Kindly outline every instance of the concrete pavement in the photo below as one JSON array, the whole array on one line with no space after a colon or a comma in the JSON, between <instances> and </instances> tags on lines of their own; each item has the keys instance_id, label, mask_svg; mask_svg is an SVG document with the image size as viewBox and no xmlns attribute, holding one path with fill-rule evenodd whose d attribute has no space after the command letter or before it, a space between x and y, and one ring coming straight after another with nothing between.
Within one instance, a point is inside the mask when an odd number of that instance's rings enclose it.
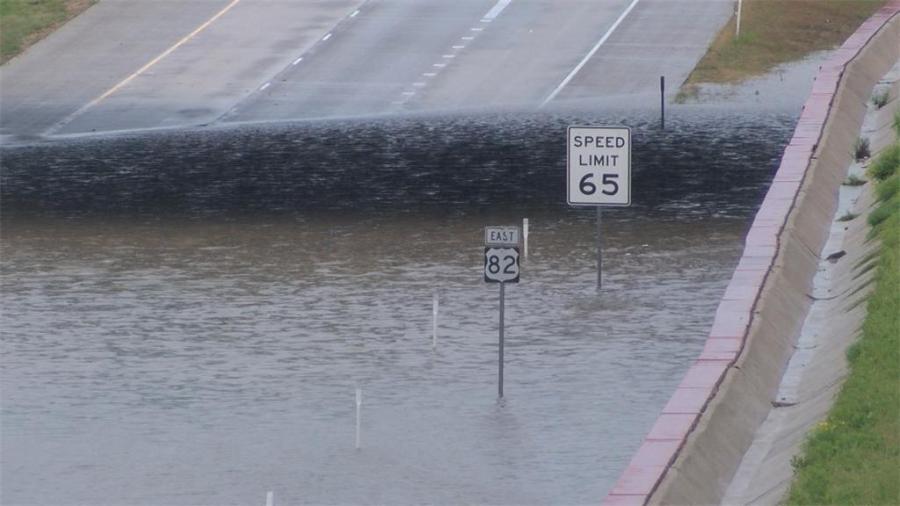
<instances>
[{"instance_id":1,"label":"concrete pavement","mask_svg":"<svg viewBox=\"0 0 900 506\"><path fill-rule=\"evenodd\" d=\"M0 135L37 136L109 89L142 65L163 51L227 4L227 0L198 0L190 2L126 0L105 0L92 7L69 23L0 68Z\"/></svg>"},{"instance_id":2,"label":"concrete pavement","mask_svg":"<svg viewBox=\"0 0 900 506\"><path fill-rule=\"evenodd\" d=\"M249 122L503 108L532 110L544 106L657 105L658 76L666 73L673 91L692 68L732 9L732 0L354 0L101 0L98 4L0 69L0 139L14 142L47 136Z\"/></svg>"}]
</instances>

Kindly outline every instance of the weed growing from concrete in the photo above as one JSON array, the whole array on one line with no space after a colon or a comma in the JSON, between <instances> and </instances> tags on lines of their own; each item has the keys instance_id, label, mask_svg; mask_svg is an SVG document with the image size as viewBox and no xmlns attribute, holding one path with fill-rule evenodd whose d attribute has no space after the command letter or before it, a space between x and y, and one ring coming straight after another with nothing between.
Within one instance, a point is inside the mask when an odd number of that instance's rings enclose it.
<instances>
[{"instance_id":1,"label":"weed growing from concrete","mask_svg":"<svg viewBox=\"0 0 900 506\"><path fill-rule=\"evenodd\" d=\"M871 99L872 104L874 105L876 109L880 109L884 107L888 103L890 99L890 94L888 89L883 91L874 93Z\"/></svg>"},{"instance_id":2,"label":"weed growing from concrete","mask_svg":"<svg viewBox=\"0 0 900 506\"><path fill-rule=\"evenodd\" d=\"M861 178L854 174L848 176L842 184L846 186L859 186L864 185L867 181Z\"/></svg>"},{"instance_id":3,"label":"weed growing from concrete","mask_svg":"<svg viewBox=\"0 0 900 506\"><path fill-rule=\"evenodd\" d=\"M837 221L844 222L850 221L854 219L859 216L857 213L854 213L850 211L847 211L846 213L837 219Z\"/></svg>"},{"instance_id":4,"label":"weed growing from concrete","mask_svg":"<svg viewBox=\"0 0 900 506\"><path fill-rule=\"evenodd\" d=\"M853 154L856 161L862 161L870 157L871 153L870 148L870 144L868 138L861 137L855 142Z\"/></svg>"}]
</instances>

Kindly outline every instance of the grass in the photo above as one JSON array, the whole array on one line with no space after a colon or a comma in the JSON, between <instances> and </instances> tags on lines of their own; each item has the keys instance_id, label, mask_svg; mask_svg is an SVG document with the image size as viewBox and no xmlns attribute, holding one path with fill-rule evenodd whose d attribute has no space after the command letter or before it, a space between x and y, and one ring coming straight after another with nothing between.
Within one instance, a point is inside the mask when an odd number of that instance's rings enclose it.
<instances>
[{"instance_id":1,"label":"grass","mask_svg":"<svg viewBox=\"0 0 900 506\"><path fill-rule=\"evenodd\" d=\"M854 157L856 161L862 161L870 157L871 153L870 148L870 143L868 139L869 138L859 137L855 143L853 153Z\"/></svg>"},{"instance_id":2,"label":"grass","mask_svg":"<svg viewBox=\"0 0 900 506\"><path fill-rule=\"evenodd\" d=\"M4 63L34 43L46 36L65 22L78 14L97 1L95 0L0 0L0 64Z\"/></svg>"},{"instance_id":3,"label":"grass","mask_svg":"<svg viewBox=\"0 0 900 506\"><path fill-rule=\"evenodd\" d=\"M888 103L890 99L890 94L888 89L883 91L874 93L871 99L872 104L878 109L882 108Z\"/></svg>"},{"instance_id":4,"label":"grass","mask_svg":"<svg viewBox=\"0 0 900 506\"><path fill-rule=\"evenodd\" d=\"M859 186L864 185L867 181L854 174L852 174L846 178L842 184L846 186Z\"/></svg>"},{"instance_id":5,"label":"grass","mask_svg":"<svg viewBox=\"0 0 900 506\"><path fill-rule=\"evenodd\" d=\"M884 180L894 174L898 165L900 165L900 144L896 143L888 148L877 157L875 161L870 164L869 171L870 175L877 180Z\"/></svg>"},{"instance_id":6,"label":"grass","mask_svg":"<svg viewBox=\"0 0 900 506\"><path fill-rule=\"evenodd\" d=\"M837 219L837 221L842 222L850 221L854 219L859 216L858 214L847 211L846 213Z\"/></svg>"},{"instance_id":7,"label":"grass","mask_svg":"<svg viewBox=\"0 0 900 506\"><path fill-rule=\"evenodd\" d=\"M734 16L718 34L705 55L697 65L685 83L688 87L703 83L738 83L750 77L764 74L778 65L801 59L812 52L831 49L840 45L857 29L859 25L884 4L886 0L743 0L743 6L740 38L735 38L735 21Z\"/></svg>"},{"instance_id":8,"label":"grass","mask_svg":"<svg viewBox=\"0 0 900 506\"><path fill-rule=\"evenodd\" d=\"M869 215L869 222L874 225L873 233L881 243L874 280L877 285L867 302L867 313L860 340L849 349L847 354L851 370L827 419L816 426L805 445L803 455L794 459L795 477L786 503L793 505L859 504L872 505L900 505L900 166L894 164L892 169L879 174L869 173L877 181L876 194L878 205Z\"/></svg>"}]
</instances>

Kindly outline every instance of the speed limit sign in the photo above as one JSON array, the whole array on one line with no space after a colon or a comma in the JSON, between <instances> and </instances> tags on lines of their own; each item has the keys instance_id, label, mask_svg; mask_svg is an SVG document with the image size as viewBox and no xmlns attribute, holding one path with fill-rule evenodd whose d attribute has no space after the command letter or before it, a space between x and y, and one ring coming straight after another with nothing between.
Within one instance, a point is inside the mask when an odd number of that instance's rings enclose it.
<instances>
[{"instance_id":1,"label":"speed limit sign","mask_svg":"<svg viewBox=\"0 0 900 506\"><path fill-rule=\"evenodd\" d=\"M484 279L486 282L503 283L518 283L520 275L519 268L519 247L485 247L484 272Z\"/></svg>"},{"instance_id":2,"label":"speed limit sign","mask_svg":"<svg viewBox=\"0 0 900 506\"><path fill-rule=\"evenodd\" d=\"M631 130L627 127L569 126L567 132L567 201L571 206L629 206L631 202Z\"/></svg>"}]
</instances>

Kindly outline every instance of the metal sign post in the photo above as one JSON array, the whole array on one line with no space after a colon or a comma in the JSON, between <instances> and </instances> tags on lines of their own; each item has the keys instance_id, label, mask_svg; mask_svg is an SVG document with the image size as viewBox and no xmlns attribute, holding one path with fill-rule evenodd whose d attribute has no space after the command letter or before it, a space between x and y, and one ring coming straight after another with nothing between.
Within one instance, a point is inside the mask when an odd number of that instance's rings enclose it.
<instances>
[{"instance_id":1,"label":"metal sign post","mask_svg":"<svg viewBox=\"0 0 900 506\"><path fill-rule=\"evenodd\" d=\"M503 398L504 394L504 322L505 300L505 282L499 282L499 336L498 359L498 394L499 398Z\"/></svg>"},{"instance_id":2,"label":"metal sign post","mask_svg":"<svg viewBox=\"0 0 900 506\"><path fill-rule=\"evenodd\" d=\"M602 284L602 207L596 207L596 239L597 261L597 289L599 290Z\"/></svg>"},{"instance_id":3,"label":"metal sign post","mask_svg":"<svg viewBox=\"0 0 900 506\"><path fill-rule=\"evenodd\" d=\"M507 283L518 283L520 275L520 242L521 236L518 227L485 227L484 281L490 283L499 283L499 331L498 354L498 396L503 399L504 393L505 297L505 287Z\"/></svg>"},{"instance_id":4,"label":"metal sign post","mask_svg":"<svg viewBox=\"0 0 900 506\"><path fill-rule=\"evenodd\" d=\"M601 288L602 253L601 208L615 206L631 206L631 130L627 127L608 127L570 126L567 130L567 203L572 206L597 206L597 290Z\"/></svg>"},{"instance_id":5,"label":"metal sign post","mask_svg":"<svg viewBox=\"0 0 900 506\"><path fill-rule=\"evenodd\" d=\"M665 128L665 76L660 76L660 101L661 107L660 126L663 131Z\"/></svg>"}]
</instances>

